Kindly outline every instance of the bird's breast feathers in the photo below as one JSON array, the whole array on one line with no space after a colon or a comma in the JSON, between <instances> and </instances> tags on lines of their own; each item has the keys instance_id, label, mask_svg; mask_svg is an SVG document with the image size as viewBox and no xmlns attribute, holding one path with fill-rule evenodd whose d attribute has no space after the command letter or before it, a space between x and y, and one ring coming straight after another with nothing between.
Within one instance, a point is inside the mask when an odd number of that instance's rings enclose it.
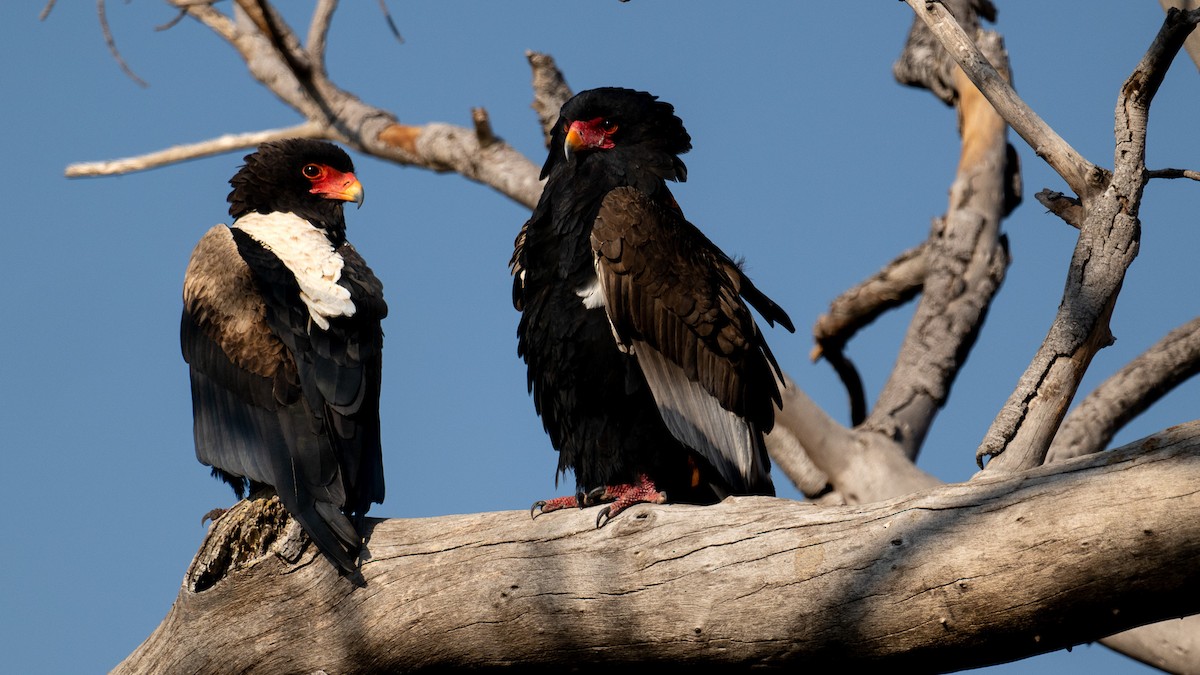
<instances>
[{"instance_id":1,"label":"bird's breast feathers","mask_svg":"<svg viewBox=\"0 0 1200 675\"><path fill-rule=\"evenodd\" d=\"M307 307L313 322L323 330L329 329L329 318L353 316L356 310L349 290L339 284L344 262L324 233L306 220L292 213L276 213L267 214L251 213L238 218L232 226L244 232L276 256L292 273L300 289L300 297Z\"/></svg>"}]
</instances>

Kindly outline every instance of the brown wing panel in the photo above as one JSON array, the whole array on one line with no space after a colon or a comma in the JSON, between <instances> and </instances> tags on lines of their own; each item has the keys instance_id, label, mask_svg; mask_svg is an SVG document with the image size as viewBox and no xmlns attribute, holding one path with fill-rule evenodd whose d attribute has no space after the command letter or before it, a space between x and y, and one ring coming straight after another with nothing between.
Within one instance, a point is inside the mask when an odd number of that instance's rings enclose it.
<instances>
[{"instance_id":1,"label":"brown wing panel","mask_svg":"<svg viewBox=\"0 0 1200 675\"><path fill-rule=\"evenodd\" d=\"M597 274L615 338L636 355L664 420L677 438L705 456L733 486L769 485L768 462L760 433L773 426L773 399L779 395L770 359L749 309L739 294L743 278L739 269L675 209L658 205L634 188L619 188L609 193L602 204L591 235Z\"/></svg>"},{"instance_id":2,"label":"brown wing panel","mask_svg":"<svg viewBox=\"0 0 1200 675\"><path fill-rule=\"evenodd\" d=\"M592 244L597 256L597 272L604 290L607 310L618 338L626 344L638 339L649 344L717 399L723 407L741 415L756 416L746 406L747 377L756 377L764 356L759 348L762 340L749 309L739 296L741 273L705 236L673 210L661 207L633 188L618 188L605 197L592 233Z\"/></svg>"}]
</instances>

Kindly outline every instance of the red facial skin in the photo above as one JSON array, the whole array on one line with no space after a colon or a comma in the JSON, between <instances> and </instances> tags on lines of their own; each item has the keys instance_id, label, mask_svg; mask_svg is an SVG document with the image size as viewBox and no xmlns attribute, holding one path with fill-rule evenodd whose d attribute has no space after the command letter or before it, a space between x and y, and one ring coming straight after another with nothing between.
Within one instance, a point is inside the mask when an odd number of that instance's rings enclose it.
<instances>
[{"instance_id":1,"label":"red facial skin","mask_svg":"<svg viewBox=\"0 0 1200 675\"><path fill-rule=\"evenodd\" d=\"M361 206L365 195L362 185L352 172L341 172L323 164L311 163L304 166L302 170L303 175L312 183L311 193L330 199L354 202Z\"/></svg>"},{"instance_id":2,"label":"red facial skin","mask_svg":"<svg viewBox=\"0 0 1200 675\"><path fill-rule=\"evenodd\" d=\"M578 120L570 124L565 141L565 147L567 155L581 150L608 149L616 146L611 138L617 129L617 125L604 118L596 118L591 120Z\"/></svg>"}]
</instances>

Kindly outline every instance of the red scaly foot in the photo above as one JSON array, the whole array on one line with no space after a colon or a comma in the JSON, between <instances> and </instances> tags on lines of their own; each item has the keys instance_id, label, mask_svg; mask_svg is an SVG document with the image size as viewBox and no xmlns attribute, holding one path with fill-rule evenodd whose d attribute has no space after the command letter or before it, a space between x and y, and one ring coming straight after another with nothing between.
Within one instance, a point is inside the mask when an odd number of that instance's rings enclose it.
<instances>
[{"instance_id":1,"label":"red scaly foot","mask_svg":"<svg viewBox=\"0 0 1200 675\"><path fill-rule=\"evenodd\" d=\"M617 484L594 489L584 496L581 505L578 498L573 496L535 502L531 509L531 517L535 517L539 513L545 513L570 507L580 508L606 502L611 502L599 512L596 522L596 528L601 527L626 508L639 503L666 503L668 499L666 493L659 491L651 480L644 474L639 474L634 483Z\"/></svg>"}]
</instances>

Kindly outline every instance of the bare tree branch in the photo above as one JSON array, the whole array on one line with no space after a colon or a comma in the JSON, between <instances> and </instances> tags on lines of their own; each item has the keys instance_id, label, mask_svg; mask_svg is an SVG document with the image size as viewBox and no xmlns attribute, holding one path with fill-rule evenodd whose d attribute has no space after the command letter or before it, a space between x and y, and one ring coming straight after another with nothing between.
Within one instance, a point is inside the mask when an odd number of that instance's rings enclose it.
<instances>
[{"instance_id":1,"label":"bare tree branch","mask_svg":"<svg viewBox=\"0 0 1200 675\"><path fill-rule=\"evenodd\" d=\"M533 106L544 134L545 145L549 147L551 130L558 117L561 106L573 95L563 75L549 55L527 50L526 55L533 72L533 83L534 97Z\"/></svg>"},{"instance_id":2,"label":"bare tree branch","mask_svg":"<svg viewBox=\"0 0 1200 675\"><path fill-rule=\"evenodd\" d=\"M1167 168L1169 169L1147 170L1147 178L1162 178L1166 179L1185 178L1200 181L1200 171Z\"/></svg>"},{"instance_id":3,"label":"bare tree branch","mask_svg":"<svg viewBox=\"0 0 1200 675\"><path fill-rule=\"evenodd\" d=\"M915 458L938 410L944 405L956 375L966 359L985 318L989 306L1004 277L1009 260L1006 245L1000 234L1000 222L1011 209L1009 188L1012 178L1004 121L957 68L952 76L963 142L957 176L952 187L946 218L937 219L924 249L926 271L921 298L894 367L872 411L859 429L894 439L909 458ZM990 59L1006 71L1007 59L998 36L981 30L976 37Z\"/></svg>"},{"instance_id":4,"label":"bare tree branch","mask_svg":"<svg viewBox=\"0 0 1200 675\"><path fill-rule=\"evenodd\" d=\"M264 7L253 0L240 0L234 14L242 17L242 26L208 3L198 3L193 0L168 0L169 4L211 29L239 52L253 77L311 122L294 127L298 132L339 141L360 152L400 164L442 172L454 171L467 178L489 186L527 207L534 207L541 190L537 166L498 137L482 147L474 129L446 124L410 125L399 123L393 113L368 105L329 82L321 68L312 69L313 58L301 50L295 36ZM185 146L182 153L173 149L126 160L73 165L67 175L109 175L150 168L209 154L205 147L218 147L220 139ZM310 39L326 30L337 3L323 2L318 4L310 25ZM549 69L556 71L551 58L540 54L534 67L535 78ZM289 66L287 58L309 81L309 88L317 92L316 100L308 95L294 68ZM323 37L309 43L323 54ZM224 145L228 150L248 147L236 141ZM239 134L223 138L253 139L254 134ZM535 89L536 95L543 96L543 89Z\"/></svg>"},{"instance_id":5,"label":"bare tree branch","mask_svg":"<svg viewBox=\"0 0 1200 675\"><path fill-rule=\"evenodd\" d=\"M1051 212L1063 219L1066 223L1077 229L1081 229L1084 213L1081 202L1078 198L1065 195L1060 192L1044 189L1035 195L1036 199Z\"/></svg>"},{"instance_id":6,"label":"bare tree branch","mask_svg":"<svg viewBox=\"0 0 1200 675\"><path fill-rule=\"evenodd\" d=\"M1103 172L1082 157L1029 107L986 58L968 35L942 3L923 0L905 0L920 20L928 27L947 51L1008 124L1062 177L1076 194L1081 196L1092 191L1103 178Z\"/></svg>"},{"instance_id":7,"label":"bare tree branch","mask_svg":"<svg viewBox=\"0 0 1200 675\"><path fill-rule=\"evenodd\" d=\"M1046 339L986 435L976 454L981 466L985 457L993 457L987 464L988 471L1010 471L1040 465L1094 354L1112 341L1108 323L1127 270L1137 253L1140 235L1139 209L1146 180L1145 155L1146 123L1150 104L1173 58L1200 17L1200 10L1187 15L1172 9L1147 52L1122 87L1116 108L1114 168L1104 190L1079 194L1084 215L1063 298ZM973 79L980 74L968 72Z\"/></svg>"},{"instance_id":8,"label":"bare tree branch","mask_svg":"<svg viewBox=\"0 0 1200 675\"><path fill-rule=\"evenodd\" d=\"M386 4L386 0L378 0L381 12L389 29L393 36L399 43L403 44L404 40L393 18L391 13Z\"/></svg>"},{"instance_id":9,"label":"bare tree branch","mask_svg":"<svg viewBox=\"0 0 1200 675\"><path fill-rule=\"evenodd\" d=\"M1192 615L1177 619L1173 619L1131 629L1106 638L1100 642L1114 650L1168 673L1183 675L1195 675L1200 672L1200 615Z\"/></svg>"},{"instance_id":10,"label":"bare tree branch","mask_svg":"<svg viewBox=\"0 0 1200 675\"><path fill-rule=\"evenodd\" d=\"M1048 463L1103 450L1120 429L1180 384L1200 371L1200 317L1171 331L1161 340L1106 380L1092 392L1068 415L1047 454Z\"/></svg>"},{"instance_id":11,"label":"bare tree branch","mask_svg":"<svg viewBox=\"0 0 1200 675\"><path fill-rule=\"evenodd\" d=\"M845 344L861 329L868 325L885 312L905 304L920 292L927 270L924 252L927 242L923 242L902 253L869 278L844 292L830 303L829 309L817 319L813 329L814 340L818 344L812 356L814 360L821 357L829 344Z\"/></svg>"},{"instance_id":12,"label":"bare tree branch","mask_svg":"<svg viewBox=\"0 0 1200 675\"><path fill-rule=\"evenodd\" d=\"M297 527L270 541L272 515L261 502L242 502L214 525L164 622L115 672L336 672L341 673L484 670L603 672L632 662L672 670L700 662L730 673L820 669L945 671L986 665L1067 647L1127 628L1200 610L1200 578L1193 573L1200 540L1200 424L1194 421L1117 451L969 484L949 486L866 507L819 507L770 498L734 498L712 507L640 505L604 528L595 529L590 512L565 512L531 521L525 511L374 521L362 589L347 583L309 547L296 546Z\"/></svg>"},{"instance_id":13,"label":"bare tree branch","mask_svg":"<svg viewBox=\"0 0 1200 675\"><path fill-rule=\"evenodd\" d=\"M832 490L838 493L837 501L853 504L869 503L911 493L937 485L941 482L915 466L891 440L875 433L859 433L838 424L789 379L785 377L786 385L782 391L783 406L776 416L775 426L766 439L769 452L777 468L783 471L810 497L822 496ZM793 467L804 467L809 461L828 479L828 486L815 486L812 481L816 476L810 473L792 474ZM808 460L795 459L787 455L799 452L807 453Z\"/></svg>"},{"instance_id":14,"label":"bare tree branch","mask_svg":"<svg viewBox=\"0 0 1200 675\"><path fill-rule=\"evenodd\" d=\"M340 140L333 130L313 122L307 122L291 127L238 134L229 134L206 141L176 146L155 152L121 159L70 164L64 174L70 178L118 175L148 170L185 161L211 156L236 150L252 148L263 142L297 137Z\"/></svg>"},{"instance_id":15,"label":"bare tree branch","mask_svg":"<svg viewBox=\"0 0 1200 675\"><path fill-rule=\"evenodd\" d=\"M883 313L906 303L916 296L922 288L927 270L924 250L928 242L924 242L900 254L873 276L844 292L832 301L827 312L818 317L813 329L815 346L811 354L812 361L825 358L835 370L846 389L849 400L851 425L856 426L862 423L866 416L865 394L860 377L845 352L846 345L859 330L870 324Z\"/></svg>"}]
</instances>

